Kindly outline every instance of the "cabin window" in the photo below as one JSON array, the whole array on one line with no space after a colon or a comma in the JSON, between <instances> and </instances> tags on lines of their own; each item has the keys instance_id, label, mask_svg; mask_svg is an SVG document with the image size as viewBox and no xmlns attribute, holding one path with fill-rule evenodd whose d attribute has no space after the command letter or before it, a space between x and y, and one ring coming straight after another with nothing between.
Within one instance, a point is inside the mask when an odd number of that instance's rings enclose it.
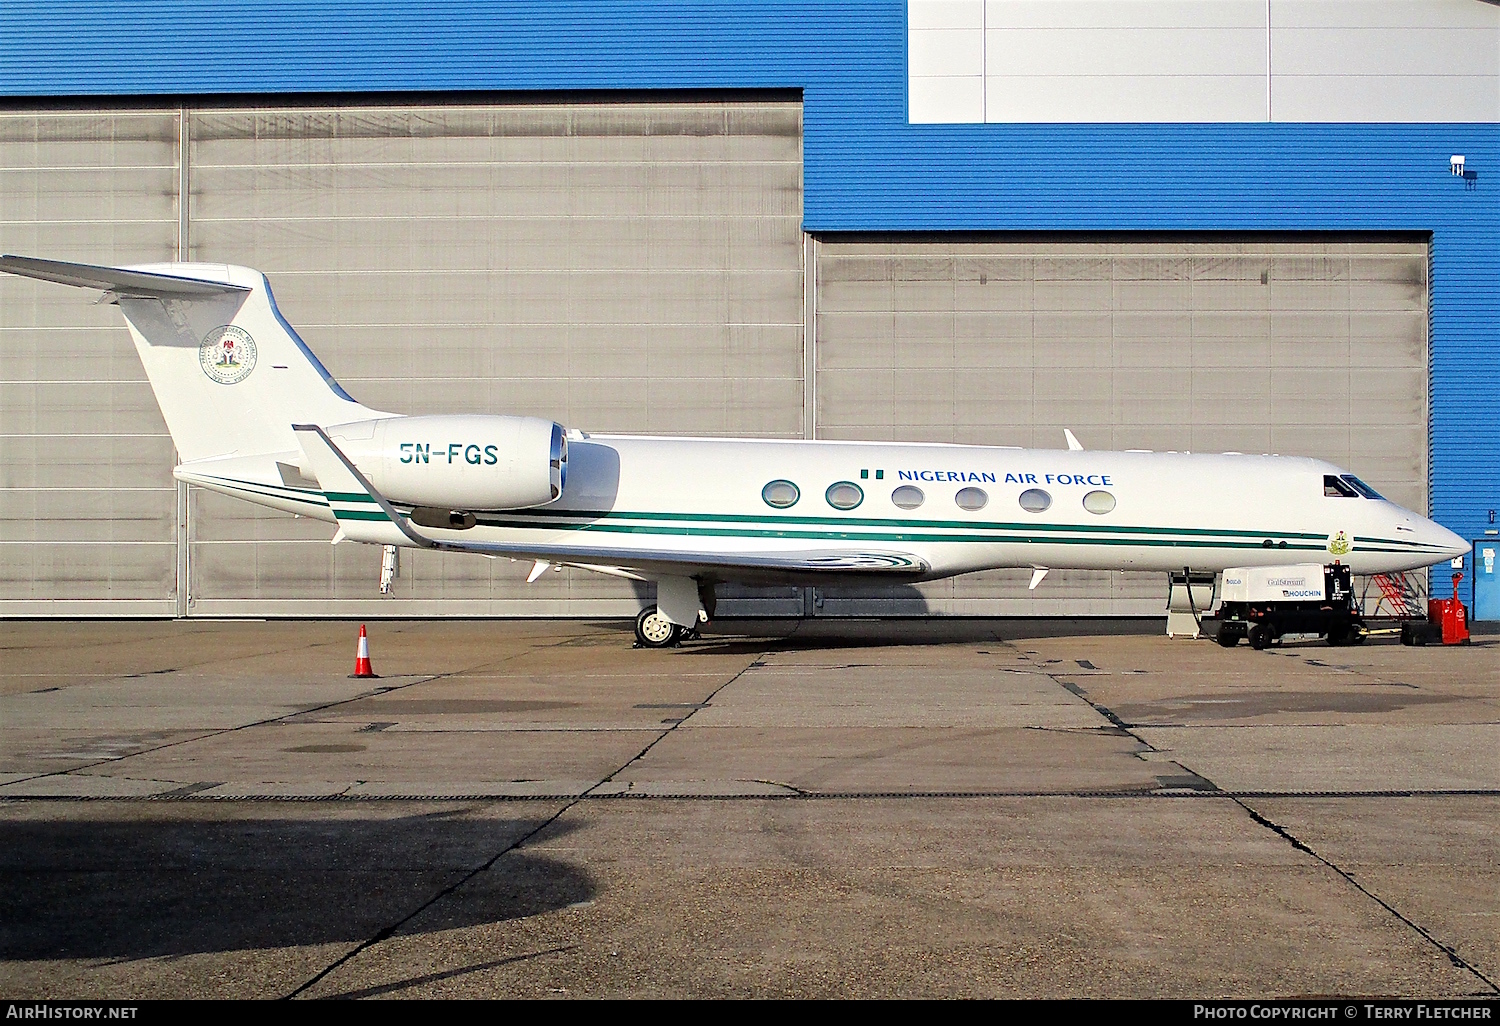
<instances>
[{"instance_id":1,"label":"cabin window","mask_svg":"<svg viewBox=\"0 0 1500 1026\"><path fill-rule=\"evenodd\" d=\"M1037 513L1045 511L1051 506L1052 498L1049 493L1041 489L1027 489L1019 495L1019 505L1028 512Z\"/></svg>"},{"instance_id":2,"label":"cabin window","mask_svg":"<svg viewBox=\"0 0 1500 1026\"><path fill-rule=\"evenodd\" d=\"M1111 492L1101 490L1095 490L1086 494L1083 499L1083 506L1089 513L1101 515L1111 512L1116 507L1116 499Z\"/></svg>"},{"instance_id":3,"label":"cabin window","mask_svg":"<svg viewBox=\"0 0 1500 1026\"><path fill-rule=\"evenodd\" d=\"M1381 499L1385 498L1368 485L1353 475L1342 475L1342 480L1355 488L1363 496L1370 499Z\"/></svg>"},{"instance_id":4,"label":"cabin window","mask_svg":"<svg viewBox=\"0 0 1500 1026\"><path fill-rule=\"evenodd\" d=\"M1359 492L1348 482L1335 475L1325 475L1323 479L1325 497L1347 497L1354 498L1359 497Z\"/></svg>"},{"instance_id":5,"label":"cabin window","mask_svg":"<svg viewBox=\"0 0 1500 1026\"><path fill-rule=\"evenodd\" d=\"M852 482L842 481L829 486L825 494L826 500L830 506L842 510L851 510L860 505L864 497L862 489Z\"/></svg>"},{"instance_id":6,"label":"cabin window","mask_svg":"<svg viewBox=\"0 0 1500 1026\"><path fill-rule=\"evenodd\" d=\"M967 487L958 491L955 496L955 501L959 508L968 511L976 511L986 507L988 500L988 495L984 490L976 487Z\"/></svg>"},{"instance_id":7,"label":"cabin window","mask_svg":"<svg viewBox=\"0 0 1500 1026\"><path fill-rule=\"evenodd\" d=\"M800 492L796 485L786 480L773 480L764 486L761 493L764 501L774 508L783 509L793 506L800 499Z\"/></svg>"},{"instance_id":8,"label":"cabin window","mask_svg":"<svg viewBox=\"0 0 1500 1026\"><path fill-rule=\"evenodd\" d=\"M920 507L925 500L925 495L920 488L909 485L904 485L894 490L891 496L892 503L899 508L908 510Z\"/></svg>"}]
</instances>

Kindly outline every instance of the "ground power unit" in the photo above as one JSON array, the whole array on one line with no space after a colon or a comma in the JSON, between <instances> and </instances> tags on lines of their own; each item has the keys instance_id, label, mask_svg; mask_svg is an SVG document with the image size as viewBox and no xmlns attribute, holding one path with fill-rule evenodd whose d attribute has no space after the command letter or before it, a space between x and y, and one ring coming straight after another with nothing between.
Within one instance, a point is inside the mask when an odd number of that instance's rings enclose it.
<instances>
[{"instance_id":1,"label":"ground power unit","mask_svg":"<svg viewBox=\"0 0 1500 1026\"><path fill-rule=\"evenodd\" d=\"M1268 567L1230 568L1224 572L1221 593L1219 644L1230 648L1247 638L1253 648L1264 649L1287 633L1325 635L1330 645L1361 644L1366 638L1364 619L1353 592L1350 567L1310 563Z\"/></svg>"}]
</instances>

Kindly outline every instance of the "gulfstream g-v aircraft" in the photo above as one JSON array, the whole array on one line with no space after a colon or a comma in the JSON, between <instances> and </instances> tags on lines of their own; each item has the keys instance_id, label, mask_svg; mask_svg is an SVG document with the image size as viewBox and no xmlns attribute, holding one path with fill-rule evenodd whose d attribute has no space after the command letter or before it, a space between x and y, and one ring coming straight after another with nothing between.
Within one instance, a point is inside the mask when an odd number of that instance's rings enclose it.
<instances>
[{"instance_id":1,"label":"gulfstream g-v aircraft","mask_svg":"<svg viewBox=\"0 0 1500 1026\"><path fill-rule=\"evenodd\" d=\"M278 311L265 275L246 267L186 262L119 268L4 256L0 271L101 291L124 315L181 460L173 475L184 482L334 525L334 540L535 560L532 579L555 564L656 582L658 601L637 619L642 644L666 646L710 616L718 582L824 584L853 578L915 583L993 568L1030 568L1034 588L1049 569L1216 572L1230 567L1342 562L1359 575L1424 567L1469 550L1458 535L1385 499L1363 482L1330 463L1299 457L1084 451L1068 433L1065 451L933 444L647 437L589 434L541 418L502 415L399 415L368 409L343 390Z\"/></svg>"}]
</instances>

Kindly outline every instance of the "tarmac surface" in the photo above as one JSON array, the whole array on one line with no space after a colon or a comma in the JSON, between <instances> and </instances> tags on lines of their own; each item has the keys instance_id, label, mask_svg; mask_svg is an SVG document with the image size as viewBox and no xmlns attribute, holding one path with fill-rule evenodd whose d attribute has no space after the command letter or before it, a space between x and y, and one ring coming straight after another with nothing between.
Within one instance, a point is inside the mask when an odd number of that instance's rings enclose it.
<instances>
[{"instance_id":1,"label":"tarmac surface","mask_svg":"<svg viewBox=\"0 0 1500 1026\"><path fill-rule=\"evenodd\" d=\"M1164 638L1160 623L962 621L723 622L705 639L671 651L632 650L626 623L382 621L369 632L378 680L349 680L357 625L344 622L0 622L0 995L7 997L987 996L1052 997L1496 996L1500 986L1500 638L1454 648L1289 644L1264 653Z\"/></svg>"}]
</instances>

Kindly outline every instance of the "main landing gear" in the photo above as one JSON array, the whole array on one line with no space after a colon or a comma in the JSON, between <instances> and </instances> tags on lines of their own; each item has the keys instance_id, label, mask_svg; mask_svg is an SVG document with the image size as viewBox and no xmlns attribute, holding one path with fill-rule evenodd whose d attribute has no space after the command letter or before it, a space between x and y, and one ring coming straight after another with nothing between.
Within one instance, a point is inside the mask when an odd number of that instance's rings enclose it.
<instances>
[{"instance_id":1,"label":"main landing gear","mask_svg":"<svg viewBox=\"0 0 1500 1026\"><path fill-rule=\"evenodd\" d=\"M696 637L696 631L688 631L679 625L670 622L661 614L656 606L651 606L642 610L637 616L635 626L635 635L638 646L645 648L668 648L679 644L684 638Z\"/></svg>"},{"instance_id":2,"label":"main landing gear","mask_svg":"<svg viewBox=\"0 0 1500 1026\"><path fill-rule=\"evenodd\" d=\"M636 647L658 649L673 647L682 641L698 639L698 626L710 620L715 610L714 582L679 576L664 576L657 579L657 603L642 610L637 616L635 626ZM672 613L671 620L662 611L663 607Z\"/></svg>"}]
</instances>

